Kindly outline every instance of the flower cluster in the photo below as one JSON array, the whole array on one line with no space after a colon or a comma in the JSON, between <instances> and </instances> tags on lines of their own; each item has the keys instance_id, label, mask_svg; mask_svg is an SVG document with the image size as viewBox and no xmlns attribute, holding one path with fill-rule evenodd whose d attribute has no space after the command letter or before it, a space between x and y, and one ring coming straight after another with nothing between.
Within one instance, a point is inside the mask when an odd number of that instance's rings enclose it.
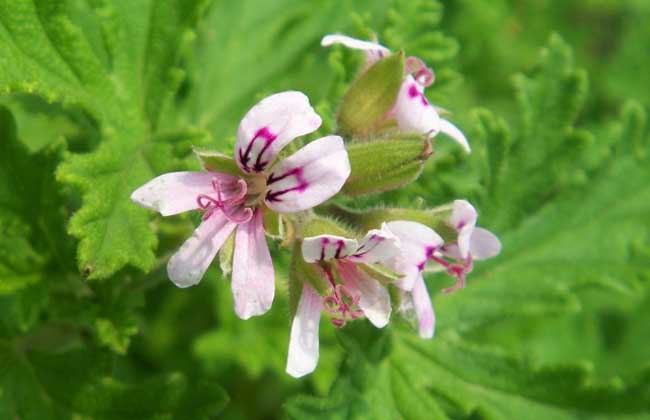
<instances>
[{"instance_id":1,"label":"flower cluster","mask_svg":"<svg viewBox=\"0 0 650 420\"><path fill-rule=\"evenodd\" d=\"M408 172L409 167L400 167L394 155L373 146L393 137L397 143L403 135L413 136L426 147L431 147L429 140L441 132L454 139L469 153L470 148L466 138L458 128L440 116L441 111L426 100L423 89L434 82L434 74L420 59L392 53L379 44L338 35L329 35L322 39L322 46L339 44L366 52L366 63L342 105L339 117L340 133L307 142L291 154L285 152L290 142L318 130L322 120L303 93L290 91L270 95L251 108L240 123L232 157L213 152L196 151L204 170L196 172L176 172L160 175L134 191L131 197L137 204L168 216L190 211L202 211L201 222L192 235L169 260L167 269L170 280L180 288L198 284L216 256L234 235L231 286L237 315L242 319L263 314L271 308L275 292L275 275L267 238L281 239L283 245L294 250L290 281L293 320L291 328L287 372L297 378L316 369L319 349L318 332L321 314L326 313L335 327L342 328L353 319L366 318L378 329L388 324L392 311L416 313L421 338L430 338L434 335L435 316L423 275L428 265L453 277L456 283L444 293L463 288L475 261L495 256L500 252L500 242L493 234L476 226L477 212L471 204L463 200L422 212L426 217L413 221L408 217L419 209L358 211L348 221L340 215L346 210L335 203L321 204L346 191L368 190L352 188L355 183L365 182L373 160L397 165L400 173ZM379 176L375 181L377 193L405 184ZM371 229L363 236L359 235L362 228ZM390 99L379 104L378 96ZM363 133L363 142L357 139L357 133ZM430 153L418 155L425 161Z\"/></svg>"}]
</instances>

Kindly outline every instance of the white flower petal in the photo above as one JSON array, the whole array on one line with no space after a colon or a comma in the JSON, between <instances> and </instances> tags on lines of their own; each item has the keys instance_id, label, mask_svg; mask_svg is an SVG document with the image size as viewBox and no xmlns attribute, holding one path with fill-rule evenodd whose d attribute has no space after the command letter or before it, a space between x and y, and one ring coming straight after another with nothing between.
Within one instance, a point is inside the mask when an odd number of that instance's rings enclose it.
<instances>
[{"instance_id":1,"label":"white flower petal","mask_svg":"<svg viewBox=\"0 0 650 420\"><path fill-rule=\"evenodd\" d=\"M270 309L274 296L274 271L271 257L265 237L262 214L261 210L257 210L251 220L239 226L236 233L234 250L231 287L235 303L235 312L242 319L248 319L253 316L263 314Z\"/></svg>"},{"instance_id":2,"label":"white flower petal","mask_svg":"<svg viewBox=\"0 0 650 420\"><path fill-rule=\"evenodd\" d=\"M412 292L413 303L416 314L418 318L419 328L419 334L421 338L426 339L432 338L434 334L435 324L435 316L431 300L422 276L420 275L414 285Z\"/></svg>"},{"instance_id":3,"label":"white flower petal","mask_svg":"<svg viewBox=\"0 0 650 420\"><path fill-rule=\"evenodd\" d=\"M321 119L311 106L306 95L296 91L288 91L269 96L258 103L245 115L240 124L237 134L237 141L235 147L235 159L242 170L247 173L264 171L270 168L280 150L295 138L315 131L321 124Z\"/></svg>"},{"instance_id":4,"label":"white flower petal","mask_svg":"<svg viewBox=\"0 0 650 420\"><path fill-rule=\"evenodd\" d=\"M286 372L293 377L301 377L314 371L317 365L319 354L319 324L322 307L322 298L309 286L305 282L296 314L292 322Z\"/></svg>"},{"instance_id":5,"label":"white flower petal","mask_svg":"<svg viewBox=\"0 0 650 420\"><path fill-rule=\"evenodd\" d=\"M457 243L460 254L462 258L467 258L470 250L470 240L477 221L478 215L474 207L467 200L454 200L452 207L452 212L449 218L449 222L458 233Z\"/></svg>"},{"instance_id":6,"label":"white flower petal","mask_svg":"<svg viewBox=\"0 0 650 420\"><path fill-rule=\"evenodd\" d=\"M438 113L435 108L427 100L423 93L423 87L415 81L416 80L410 75L405 78L401 87L393 110L396 121L401 132L408 133L416 133L431 136L435 136L440 130L440 118Z\"/></svg>"},{"instance_id":7,"label":"white flower petal","mask_svg":"<svg viewBox=\"0 0 650 420\"><path fill-rule=\"evenodd\" d=\"M320 204L333 196L342 188L350 173L350 165L347 153L342 138L338 136L327 136L311 142L292 155L277 164L272 170L267 179L266 205L276 212L294 212L306 210Z\"/></svg>"},{"instance_id":8,"label":"white flower petal","mask_svg":"<svg viewBox=\"0 0 650 420\"><path fill-rule=\"evenodd\" d=\"M497 236L485 229L479 227L474 229L470 239L470 251L473 258L479 260L487 259L495 256L499 254L501 250L501 243Z\"/></svg>"},{"instance_id":9,"label":"white flower petal","mask_svg":"<svg viewBox=\"0 0 650 420\"><path fill-rule=\"evenodd\" d=\"M468 141L465 136L455 125L448 121L444 119L440 118L439 123L439 131L450 137L457 142L462 146L466 153L470 153L471 149Z\"/></svg>"},{"instance_id":10,"label":"white flower petal","mask_svg":"<svg viewBox=\"0 0 650 420\"><path fill-rule=\"evenodd\" d=\"M202 194L215 195L212 183L213 179L228 185L236 182L237 178L229 175L210 172L173 172L161 175L151 180L134 191L131 196L132 201L146 208L157 211L164 216L168 216L200 208L197 202L198 195Z\"/></svg>"},{"instance_id":11,"label":"white flower petal","mask_svg":"<svg viewBox=\"0 0 650 420\"><path fill-rule=\"evenodd\" d=\"M167 266L168 275L171 281L179 287L183 288L195 285L200 281L207 269L219 250L233 231L237 224L228 221L222 214L214 213L210 218L202 222L195 230L192 235L170 259Z\"/></svg>"},{"instance_id":12,"label":"white flower petal","mask_svg":"<svg viewBox=\"0 0 650 420\"><path fill-rule=\"evenodd\" d=\"M391 232L400 240L400 251L399 255L384 262L384 264L398 273L404 275L404 278L396 282L395 285L405 290L411 290L418 277L423 270L428 260L434 251L443 245L443 240L435 231L424 225L416 222L406 221L395 221L393 222L385 223L382 228Z\"/></svg>"},{"instance_id":13,"label":"white flower petal","mask_svg":"<svg viewBox=\"0 0 650 420\"><path fill-rule=\"evenodd\" d=\"M373 229L368 232L361 242L357 250L348 258L350 261L361 262L369 264L387 260L396 256L400 253L400 242L398 238L389 231L385 230Z\"/></svg>"},{"instance_id":14,"label":"white flower petal","mask_svg":"<svg viewBox=\"0 0 650 420\"><path fill-rule=\"evenodd\" d=\"M302 245L302 252L304 260L311 263L313 262L344 258L354 253L358 247L357 241L355 240L333 235L317 235L319 236L309 237L304 239Z\"/></svg>"},{"instance_id":15,"label":"white flower petal","mask_svg":"<svg viewBox=\"0 0 650 420\"><path fill-rule=\"evenodd\" d=\"M390 297L387 289L376 280L371 278L367 275L356 268L354 263L341 261L338 265L339 271L345 285L353 294L360 293L359 307L363 312L365 317L377 328L384 328L388 323L392 308L391 309Z\"/></svg>"},{"instance_id":16,"label":"white flower petal","mask_svg":"<svg viewBox=\"0 0 650 420\"><path fill-rule=\"evenodd\" d=\"M338 34L325 35L321 41L321 46L326 47L336 44L341 44L348 48L365 51L367 56L368 64L372 64L390 53L389 49L377 43L368 41L361 40L347 36Z\"/></svg>"}]
</instances>

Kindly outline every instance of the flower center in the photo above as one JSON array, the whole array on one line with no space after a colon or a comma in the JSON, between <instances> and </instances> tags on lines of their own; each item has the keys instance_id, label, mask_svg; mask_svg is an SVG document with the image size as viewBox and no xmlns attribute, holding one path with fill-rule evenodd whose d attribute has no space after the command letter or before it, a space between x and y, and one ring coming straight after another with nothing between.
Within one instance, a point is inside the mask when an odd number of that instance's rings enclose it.
<instances>
[{"instance_id":1,"label":"flower center","mask_svg":"<svg viewBox=\"0 0 650 420\"><path fill-rule=\"evenodd\" d=\"M214 177L211 182L215 194L199 194L197 197L197 203L200 208L204 210L202 220L207 220L215 214L215 212L221 211L226 218L231 222L239 224L248 222L252 218L253 210L245 205L248 189L247 183L242 179L238 179L236 183L225 183Z\"/></svg>"},{"instance_id":2,"label":"flower center","mask_svg":"<svg viewBox=\"0 0 650 420\"><path fill-rule=\"evenodd\" d=\"M331 271L331 267L328 266L324 268L332 288L331 294L324 298L323 305L325 310L329 313L337 316L331 319L332 324L337 328L341 328L345 326L348 318L353 320L363 315L363 311L357 308L361 295L352 293L348 288L341 284L337 284Z\"/></svg>"}]
</instances>

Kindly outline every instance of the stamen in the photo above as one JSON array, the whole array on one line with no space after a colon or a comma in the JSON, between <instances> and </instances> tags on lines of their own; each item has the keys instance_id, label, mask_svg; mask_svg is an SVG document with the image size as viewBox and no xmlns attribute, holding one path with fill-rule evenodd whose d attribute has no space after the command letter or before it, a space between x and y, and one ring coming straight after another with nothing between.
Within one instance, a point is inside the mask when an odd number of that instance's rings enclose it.
<instances>
[{"instance_id":1,"label":"stamen","mask_svg":"<svg viewBox=\"0 0 650 420\"><path fill-rule=\"evenodd\" d=\"M242 208L239 206L245 199L247 191L247 183L242 179L238 179L237 184L239 191L234 196L224 200L220 182L217 178L213 178L211 182L213 188L218 198L215 198L205 194L199 194L197 197L197 203L200 208L206 210L202 217L203 221L208 220L217 210L221 210L226 218L231 222L239 224L249 221L253 215L253 210L249 208ZM240 210L243 214L236 215Z\"/></svg>"},{"instance_id":2,"label":"stamen","mask_svg":"<svg viewBox=\"0 0 650 420\"><path fill-rule=\"evenodd\" d=\"M457 260L456 264L449 262L442 258L431 254L430 258L442 266L450 276L457 278L456 283L451 287L443 289L443 293L451 293L456 291L465 287L466 283L466 275L473 270L473 264L471 255L470 254L466 260Z\"/></svg>"},{"instance_id":3,"label":"stamen","mask_svg":"<svg viewBox=\"0 0 650 420\"><path fill-rule=\"evenodd\" d=\"M420 59L416 57L407 57L405 64L405 69L407 74L413 74L416 81L421 85L425 87L429 86L435 81L435 76L432 70L426 66L426 64Z\"/></svg>"},{"instance_id":4,"label":"stamen","mask_svg":"<svg viewBox=\"0 0 650 420\"><path fill-rule=\"evenodd\" d=\"M341 284L337 284L334 278L330 267L323 267L329 281L332 287L332 292L324 299L323 304L324 310L331 314L340 316L331 318L332 323L336 328L341 328L346 325L348 318L353 320L363 315L363 311L358 308L360 298L360 294L353 294L348 288Z\"/></svg>"}]
</instances>

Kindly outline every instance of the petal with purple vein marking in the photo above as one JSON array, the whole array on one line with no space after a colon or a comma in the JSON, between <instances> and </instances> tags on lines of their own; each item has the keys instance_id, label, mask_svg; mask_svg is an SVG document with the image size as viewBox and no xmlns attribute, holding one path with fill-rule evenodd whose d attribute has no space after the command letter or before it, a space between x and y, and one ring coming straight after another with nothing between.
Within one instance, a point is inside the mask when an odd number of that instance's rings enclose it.
<instances>
[{"instance_id":1,"label":"petal with purple vein marking","mask_svg":"<svg viewBox=\"0 0 650 420\"><path fill-rule=\"evenodd\" d=\"M229 175L210 172L174 172L161 175L151 180L134 191L131 196L132 201L146 208L157 211L164 216L169 216L192 210L198 209L197 196L214 194L212 181L216 180L228 187L224 189L228 194L236 186L237 178Z\"/></svg>"},{"instance_id":2,"label":"petal with purple vein marking","mask_svg":"<svg viewBox=\"0 0 650 420\"><path fill-rule=\"evenodd\" d=\"M235 148L235 159L240 168L245 172L261 172L269 168L273 163L278 153L290 142L295 138L315 131L321 125L321 119L311 106L306 95L296 91L288 91L272 95L264 99L254 106L244 117L239 126Z\"/></svg>"},{"instance_id":3,"label":"petal with purple vein marking","mask_svg":"<svg viewBox=\"0 0 650 420\"><path fill-rule=\"evenodd\" d=\"M355 240L333 235L317 235L319 236L309 237L304 239L302 245L302 252L304 260L311 263L313 262L344 258L354 253L358 247L357 241Z\"/></svg>"},{"instance_id":4,"label":"petal with purple vein marking","mask_svg":"<svg viewBox=\"0 0 650 420\"><path fill-rule=\"evenodd\" d=\"M470 250L470 238L475 227L478 215L474 207L467 200L454 200L452 207L452 212L449 218L449 222L458 233L457 244L462 258L467 258Z\"/></svg>"},{"instance_id":5,"label":"petal with purple vein marking","mask_svg":"<svg viewBox=\"0 0 650 420\"><path fill-rule=\"evenodd\" d=\"M183 288L195 285L200 281L207 269L219 250L223 245L236 226L236 224L229 221L222 214L216 214L204 221L197 227L192 235L170 259L167 266L168 275L171 281L179 287Z\"/></svg>"},{"instance_id":6,"label":"petal with purple vein marking","mask_svg":"<svg viewBox=\"0 0 650 420\"><path fill-rule=\"evenodd\" d=\"M425 135L434 136L440 131L440 118L438 113L434 107L429 103L423 93L423 87L417 83L413 77L410 75L405 78L397 98L393 111L400 130L407 133L417 133Z\"/></svg>"},{"instance_id":7,"label":"petal with purple vein marking","mask_svg":"<svg viewBox=\"0 0 650 420\"><path fill-rule=\"evenodd\" d=\"M292 322L286 372L294 377L301 377L314 371L318 362L319 354L319 323L323 304L321 296L305 283L301 295L297 311Z\"/></svg>"},{"instance_id":8,"label":"petal with purple vein marking","mask_svg":"<svg viewBox=\"0 0 650 420\"><path fill-rule=\"evenodd\" d=\"M231 287L235 303L235 312L242 319L247 319L252 316L264 314L271 306L274 296L274 272L271 257L264 233L262 213L258 208L250 221L239 226L236 233L234 250Z\"/></svg>"},{"instance_id":9,"label":"petal with purple vein marking","mask_svg":"<svg viewBox=\"0 0 650 420\"><path fill-rule=\"evenodd\" d=\"M443 245L443 240L435 231L424 225L416 222L406 221L395 221L384 224L384 229L388 230L396 236L400 241L400 251L399 255L384 262L388 267L405 276L404 278L395 282L396 286L406 290L410 291L424 268L428 260L436 249Z\"/></svg>"},{"instance_id":10,"label":"petal with purple vein marking","mask_svg":"<svg viewBox=\"0 0 650 420\"><path fill-rule=\"evenodd\" d=\"M373 229L367 233L365 237L361 240L361 243L355 252L347 259L351 261L369 264L380 262L394 257L399 254L399 239L393 234L387 230Z\"/></svg>"},{"instance_id":11,"label":"petal with purple vein marking","mask_svg":"<svg viewBox=\"0 0 650 420\"><path fill-rule=\"evenodd\" d=\"M340 190L350 174L350 165L347 153L342 138L338 136L327 136L311 142L292 155L275 165L267 178L267 189L265 200L268 207L277 212L296 212L311 208L329 199Z\"/></svg>"}]
</instances>

